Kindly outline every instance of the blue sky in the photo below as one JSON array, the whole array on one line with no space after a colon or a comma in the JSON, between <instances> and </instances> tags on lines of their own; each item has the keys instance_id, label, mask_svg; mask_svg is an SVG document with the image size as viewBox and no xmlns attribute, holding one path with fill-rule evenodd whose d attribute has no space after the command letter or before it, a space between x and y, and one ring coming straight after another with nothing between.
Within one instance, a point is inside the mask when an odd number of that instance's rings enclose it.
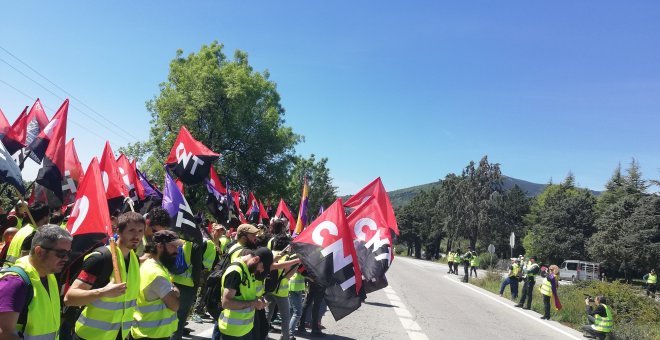
<instances>
[{"instance_id":1,"label":"blue sky","mask_svg":"<svg viewBox=\"0 0 660 340\"><path fill-rule=\"evenodd\" d=\"M448 3L435 1L359 2L277 1L251 2L201 1L179 2L164 1L64 2L13 1L0 4L3 19L0 31L0 106L11 123L24 107L40 96L50 118L67 95L11 56L9 52L79 100L72 99L68 137L74 137L84 167L94 155L100 155L107 138L115 149L131 141L148 139L150 117L144 103L158 94L158 84L167 78L169 63L179 48L188 54L215 40L224 44L227 56L237 49L247 51L251 65L257 70L268 70L276 83L286 112L285 122L306 138L296 149L299 154L326 157L340 194L350 194L380 175L388 191L435 181L452 172L458 173L470 161L488 155L491 162L501 163L503 174L534 182L560 181L571 171L580 185L601 191L619 162L625 169L633 157L639 161L646 178L660 179L660 167L658 127L660 123L660 19L660 3L653 1L625 3L611 1L534 3L513 1L497 4L487 1ZM36 177L36 164L24 171L27 179ZM43 88L23 76L15 68L38 82Z\"/></svg>"}]
</instances>

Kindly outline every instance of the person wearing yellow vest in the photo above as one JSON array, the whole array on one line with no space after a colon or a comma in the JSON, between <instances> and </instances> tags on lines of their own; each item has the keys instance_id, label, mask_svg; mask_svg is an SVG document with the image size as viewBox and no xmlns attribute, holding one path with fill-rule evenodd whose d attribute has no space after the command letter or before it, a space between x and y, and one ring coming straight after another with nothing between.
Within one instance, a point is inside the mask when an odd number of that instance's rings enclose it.
<instances>
[{"instance_id":1,"label":"person wearing yellow vest","mask_svg":"<svg viewBox=\"0 0 660 340\"><path fill-rule=\"evenodd\" d=\"M277 280L274 291L266 293L266 298L269 303L266 318L271 321L276 307L280 314L281 318L281 332L283 340L289 340L291 334L290 327L290 319L291 321L289 298L289 282L291 277L296 273L297 265L300 260L296 259L292 259L286 250L291 240L288 236L279 233L274 239L272 244L274 257L277 262L277 266L273 264L273 270L277 269Z\"/></svg>"},{"instance_id":2,"label":"person wearing yellow vest","mask_svg":"<svg viewBox=\"0 0 660 340\"><path fill-rule=\"evenodd\" d=\"M155 232L169 229L170 221L169 213L161 207L155 207L147 214L146 221L146 226L142 244L136 249L136 253L140 259L140 263L142 263L149 258L151 253L155 253L151 247L153 247L152 238Z\"/></svg>"},{"instance_id":3,"label":"person wearing yellow vest","mask_svg":"<svg viewBox=\"0 0 660 340\"><path fill-rule=\"evenodd\" d=\"M590 324L582 326L582 331L593 337L600 339L604 339L608 334L612 332L613 326L613 317L611 309L606 304L606 297L602 296L597 296L593 301L589 297L585 299L587 318ZM596 308L592 309L591 303L594 303Z\"/></svg>"},{"instance_id":4,"label":"person wearing yellow vest","mask_svg":"<svg viewBox=\"0 0 660 340\"><path fill-rule=\"evenodd\" d=\"M47 205L41 202L36 202L30 206L29 210L36 224L36 227L31 224L26 225L19 229L19 230L13 238L8 249L5 261L5 266L8 267L14 264L15 261L19 258L25 256L30 252L32 240L38 228L49 223L49 209Z\"/></svg>"},{"instance_id":5,"label":"person wearing yellow vest","mask_svg":"<svg viewBox=\"0 0 660 340\"><path fill-rule=\"evenodd\" d=\"M180 308L180 295L177 287L173 284L169 270L176 267L176 260L179 248L182 243L175 232L167 230L155 232L152 238L151 256L140 266L140 278L139 291L134 316L134 320L129 339L169 339L176 330L178 325L177 312Z\"/></svg>"},{"instance_id":6,"label":"person wearing yellow vest","mask_svg":"<svg viewBox=\"0 0 660 340\"><path fill-rule=\"evenodd\" d=\"M453 251L449 251L447 255L447 262L449 269L448 274L452 274L454 273L453 269L453 265L455 256Z\"/></svg>"},{"instance_id":7,"label":"person wearing yellow vest","mask_svg":"<svg viewBox=\"0 0 660 340\"><path fill-rule=\"evenodd\" d=\"M244 254L228 267L222 277L221 294L221 302L223 309L218 319L218 332L214 332L212 339L235 340L251 340L254 321L255 310L262 310L268 305L263 298L257 298L254 274L268 273L273 262L273 255L271 251L263 246L255 250L243 250Z\"/></svg>"},{"instance_id":8,"label":"person wearing yellow vest","mask_svg":"<svg viewBox=\"0 0 660 340\"><path fill-rule=\"evenodd\" d=\"M295 340L294 334L296 330L296 327L302 315L302 309L303 294L305 290L305 281L304 276L300 273L300 269L296 269L294 274L289 280L289 303L291 307L292 311L291 319L289 324L290 336L290 340Z\"/></svg>"},{"instance_id":9,"label":"person wearing yellow vest","mask_svg":"<svg viewBox=\"0 0 660 340\"><path fill-rule=\"evenodd\" d=\"M470 279L472 276L473 271L476 279L477 278L478 278L477 274L477 270L480 266L480 259L477 254L476 251L473 251L473 256L470 260Z\"/></svg>"},{"instance_id":10,"label":"person wearing yellow vest","mask_svg":"<svg viewBox=\"0 0 660 340\"><path fill-rule=\"evenodd\" d=\"M543 297L544 307L544 314L540 319L549 320L550 318L550 299L553 298L554 300L555 308L560 311L562 307L559 300L558 291L557 293L559 282L559 267L556 265L551 265L547 276L544 282L538 287Z\"/></svg>"},{"instance_id":11,"label":"person wearing yellow vest","mask_svg":"<svg viewBox=\"0 0 660 340\"><path fill-rule=\"evenodd\" d=\"M655 298L655 296L657 288L657 275L655 271L655 269L651 269L649 273L644 276L643 279L646 285L646 290L647 296L652 297L650 298Z\"/></svg>"},{"instance_id":12,"label":"person wearing yellow vest","mask_svg":"<svg viewBox=\"0 0 660 340\"><path fill-rule=\"evenodd\" d=\"M183 257L187 266L186 270L182 273L178 274L172 274L172 279L175 285L178 289L180 293L180 307L177 312L178 322L178 326L176 331L172 336L171 340L179 340L183 338L184 333L189 334L192 330L185 327L192 307L196 300L198 287L203 266L203 260L204 244L198 244L191 241L185 240L182 247L179 251L183 251Z\"/></svg>"},{"instance_id":13,"label":"person wearing yellow vest","mask_svg":"<svg viewBox=\"0 0 660 340\"><path fill-rule=\"evenodd\" d=\"M524 272L525 282L522 291L521 297L519 303L514 306L528 310L532 308L531 307L533 295L533 290L535 283L535 278L540 272L540 268L536 261L536 256L531 256L525 268ZM526 301L528 302L524 307Z\"/></svg>"},{"instance_id":14,"label":"person wearing yellow vest","mask_svg":"<svg viewBox=\"0 0 660 340\"><path fill-rule=\"evenodd\" d=\"M22 257L15 261L14 268L8 269L15 272L6 272L0 275L0 306L0 335L5 339L28 339L50 340L59 338L60 320L60 301L59 288L54 274L61 272L66 264L71 253L72 238L69 232L55 225L47 225L40 228L34 236L29 256ZM29 283L19 276L15 271L21 271L28 275Z\"/></svg>"},{"instance_id":15,"label":"person wearing yellow vest","mask_svg":"<svg viewBox=\"0 0 660 340\"><path fill-rule=\"evenodd\" d=\"M17 202L14 208L14 218L15 216L17 222L15 227L20 230L26 223L25 222L28 217L27 213L28 211L28 207L27 203L23 201L18 201L20 202Z\"/></svg>"},{"instance_id":16,"label":"person wearing yellow vest","mask_svg":"<svg viewBox=\"0 0 660 340\"><path fill-rule=\"evenodd\" d=\"M212 238L216 248L216 250L219 256L225 253L227 249L227 245L228 245L230 241L226 234L226 230L224 226L218 223L213 223L212 228Z\"/></svg>"},{"instance_id":17,"label":"person wearing yellow vest","mask_svg":"<svg viewBox=\"0 0 660 340\"><path fill-rule=\"evenodd\" d=\"M140 274L139 261L134 251L142 239L145 226L145 218L137 212L128 212L119 216L117 225L118 237L116 249L121 283L114 282L114 274L110 246L100 247L85 257L81 271L64 297L64 303L68 306L86 306L76 322L74 339L97 340L104 340L127 339L133 322L133 316L139 291L140 281Z\"/></svg>"},{"instance_id":18,"label":"person wearing yellow vest","mask_svg":"<svg viewBox=\"0 0 660 340\"><path fill-rule=\"evenodd\" d=\"M512 263L506 279L501 283L499 294L501 298L507 285L510 285L511 297L513 300L517 299L518 293L518 276L521 269L518 263L519 260L516 258L511 258Z\"/></svg>"}]
</instances>

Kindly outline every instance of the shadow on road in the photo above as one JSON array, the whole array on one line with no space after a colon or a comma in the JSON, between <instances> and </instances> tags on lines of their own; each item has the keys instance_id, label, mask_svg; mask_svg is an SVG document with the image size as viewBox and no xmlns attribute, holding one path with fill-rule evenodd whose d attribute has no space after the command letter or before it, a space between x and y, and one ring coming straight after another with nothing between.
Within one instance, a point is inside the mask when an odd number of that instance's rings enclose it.
<instances>
[{"instance_id":1,"label":"shadow on road","mask_svg":"<svg viewBox=\"0 0 660 340\"><path fill-rule=\"evenodd\" d=\"M382 303L376 302L364 302L364 304L380 307L396 307L396 306L389 304Z\"/></svg>"}]
</instances>

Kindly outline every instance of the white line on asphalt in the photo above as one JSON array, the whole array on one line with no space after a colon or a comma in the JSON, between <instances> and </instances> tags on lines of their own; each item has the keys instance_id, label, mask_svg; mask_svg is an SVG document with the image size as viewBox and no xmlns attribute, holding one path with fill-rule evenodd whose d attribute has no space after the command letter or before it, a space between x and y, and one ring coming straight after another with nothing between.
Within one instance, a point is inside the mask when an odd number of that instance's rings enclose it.
<instances>
[{"instance_id":1,"label":"white line on asphalt","mask_svg":"<svg viewBox=\"0 0 660 340\"><path fill-rule=\"evenodd\" d=\"M395 292L391 287L385 287L383 290L388 298L391 304L395 306L394 310L398 317L403 327L411 340L429 340L427 336L423 333L421 327L413 319L412 315L403 304L398 296Z\"/></svg>"},{"instance_id":2,"label":"white line on asphalt","mask_svg":"<svg viewBox=\"0 0 660 340\"><path fill-rule=\"evenodd\" d=\"M509 304L503 302L483 292L478 289L473 287L469 284L465 284L461 282L457 281L450 277L445 275L444 278L445 278L464 287L472 290L480 294L485 296L490 299L511 309L543 325L563 334L572 339L580 340L584 338L581 337L579 338L553 325L548 321L543 321L534 316L524 312L524 311L513 306Z\"/></svg>"}]
</instances>

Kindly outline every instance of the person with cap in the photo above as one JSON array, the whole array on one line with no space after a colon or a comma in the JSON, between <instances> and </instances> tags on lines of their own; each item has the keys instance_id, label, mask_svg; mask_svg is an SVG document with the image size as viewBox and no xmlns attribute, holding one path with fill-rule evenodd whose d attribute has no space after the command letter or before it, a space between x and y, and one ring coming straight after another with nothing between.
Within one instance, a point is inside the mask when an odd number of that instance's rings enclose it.
<instances>
[{"instance_id":1,"label":"person with cap","mask_svg":"<svg viewBox=\"0 0 660 340\"><path fill-rule=\"evenodd\" d=\"M71 251L72 237L69 232L56 225L46 225L37 230L32 241L30 255L17 259L13 267L5 269L0 274L0 336L4 339L42 339L46 340L57 339L60 328L60 295L59 288L55 274L61 272L70 257Z\"/></svg>"},{"instance_id":2,"label":"person with cap","mask_svg":"<svg viewBox=\"0 0 660 340\"><path fill-rule=\"evenodd\" d=\"M230 265L222 276L221 293L221 301L223 309L218 319L218 331L213 334L213 339L240 340L251 340L254 324L255 310L262 310L267 306L267 302L262 298L257 297L255 277L270 272L273 261L273 255L271 251L263 246L254 250L243 250L241 255Z\"/></svg>"},{"instance_id":3,"label":"person with cap","mask_svg":"<svg viewBox=\"0 0 660 340\"><path fill-rule=\"evenodd\" d=\"M179 291L172 281L169 271L176 267L176 259L182 242L174 231L162 230L154 233L152 240L151 257L144 262L140 269L140 277L139 292L134 317L134 322L131 328L130 339L168 339L176 330L178 325L177 312L180 306Z\"/></svg>"},{"instance_id":4,"label":"person with cap","mask_svg":"<svg viewBox=\"0 0 660 340\"><path fill-rule=\"evenodd\" d=\"M218 255L224 254L230 241L226 234L226 228L221 224L217 223L213 223L212 228L212 238L216 248Z\"/></svg>"},{"instance_id":5,"label":"person with cap","mask_svg":"<svg viewBox=\"0 0 660 340\"><path fill-rule=\"evenodd\" d=\"M32 240L38 229L39 228L49 223L49 214L50 214L48 206L42 202L35 202L30 206L29 211L36 224L35 227L31 224L26 225L19 229L19 230L13 238L6 255L5 266L10 266L14 264L17 259L26 255L30 252Z\"/></svg>"},{"instance_id":6,"label":"person with cap","mask_svg":"<svg viewBox=\"0 0 660 340\"><path fill-rule=\"evenodd\" d=\"M540 272L540 268L536 261L536 256L531 256L525 268L525 272L524 277L525 281L522 292L521 298L519 303L515 306L521 308L529 310L531 307L533 294L533 290L535 283L535 278ZM525 307L524 305L527 300L527 304Z\"/></svg>"},{"instance_id":7,"label":"person with cap","mask_svg":"<svg viewBox=\"0 0 660 340\"><path fill-rule=\"evenodd\" d=\"M236 240L234 244L230 244L229 247L228 253L231 254L231 262L234 262L239 256L241 249L256 249L257 235L260 231L258 228L251 224L241 224L237 229L236 236Z\"/></svg>"},{"instance_id":8,"label":"person with cap","mask_svg":"<svg viewBox=\"0 0 660 340\"><path fill-rule=\"evenodd\" d=\"M134 251L142 239L145 226L145 218L137 212L128 212L118 216L118 240L116 245L117 261L122 282L114 282L112 255L109 246L99 247L84 258L82 269L64 297L64 303L68 306L86 306L82 311L75 324L75 334L74 339L88 339L111 340L127 338L133 321L133 316L139 291L140 277L139 261Z\"/></svg>"}]
</instances>

